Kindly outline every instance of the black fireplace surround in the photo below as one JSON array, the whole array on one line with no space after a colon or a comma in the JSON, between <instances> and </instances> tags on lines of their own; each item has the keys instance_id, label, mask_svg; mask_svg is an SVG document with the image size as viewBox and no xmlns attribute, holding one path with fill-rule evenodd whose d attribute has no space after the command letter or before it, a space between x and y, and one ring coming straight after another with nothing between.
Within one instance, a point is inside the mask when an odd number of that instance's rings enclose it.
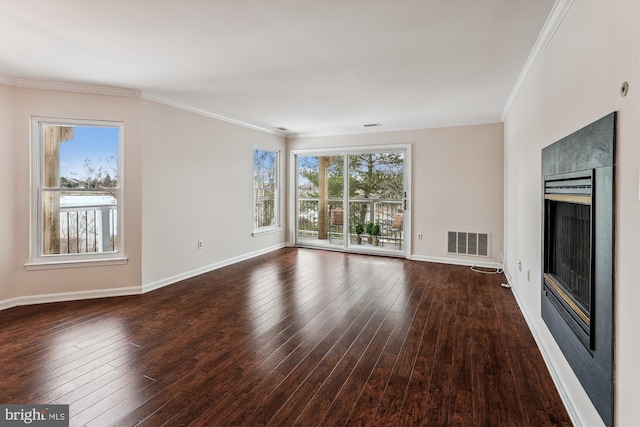
<instances>
[{"instance_id":1,"label":"black fireplace surround","mask_svg":"<svg viewBox=\"0 0 640 427\"><path fill-rule=\"evenodd\" d=\"M616 113L614 112L543 149L542 154L542 309L542 317L605 424L611 427L614 423L613 397L614 279L614 216L615 138Z\"/></svg>"}]
</instances>

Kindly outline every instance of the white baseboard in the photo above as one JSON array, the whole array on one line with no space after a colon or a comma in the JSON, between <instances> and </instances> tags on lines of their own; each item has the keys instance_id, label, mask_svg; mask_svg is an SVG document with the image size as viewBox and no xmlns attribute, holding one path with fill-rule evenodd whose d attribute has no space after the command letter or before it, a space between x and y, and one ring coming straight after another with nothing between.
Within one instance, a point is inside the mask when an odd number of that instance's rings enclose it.
<instances>
[{"instance_id":1,"label":"white baseboard","mask_svg":"<svg viewBox=\"0 0 640 427\"><path fill-rule=\"evenodd\" d=\"M544 345L536 326L519 296L516 287L512 285L511 289L518 305L540 351L554 383L564 404L573 425L577 427L586 426L585 422L581 418L579 413L558 372ZM511 285L511 276L505 266L504 271Z\"/></svg>"},{"instance_id":2,"label":"white baseboard","mask_svg":"<svg viewBox=\"0 0 640 427\"><path fill-rule=\"evenodd\" d=\"M176 275L170 277L146 284L142 285L142 293L146 293L187 279L202 274L239 262L253 258L267 253L281 249L288 245L284 243L253 252L225 260Z\"/></svg>"},{"instance_id":3,"label":"white baseboard","mask_svg":"<svg viewBox=\"0 0 640 427\"><path fill-rule=\"evenodd\" d=\"M127 287L123 288L103 289L97 290L69 292L49 294L43 294L17 297L6 300L0 301L0 310L3 310L19 306L41 304L46 303L59 302L90 299L110 297L134 295L138 295L142 292L140 287Z\"/></svg>"},{"instance_id":4,"label":"white baseboard","mask_svg":"<svg viewBox=\"0 0 640 427\"><path fill-rule=\"evenodd\" d=\"M501 264L497 262L475 261L458 259L454 258L437 257L413 255L409 258L413 261L419 261L439 263L468 266L471 267L476 266L486 268L502 268Z\"/></svg>"},{"instance_id":5,"label":"white baseboard","mask_svg":"<svg viewBox=\"0 0 640 427\"><path fill-rule=\"evenodd\" d=\"M287 242L225 260L138 287L128 287L108 289L23 296L11 298L6 300L0 300L0 311L14 307L37 304L110 297L136 295L149 292L201 274L278 250L291 245ZM578 427L586 425L580 416L551 359L541 339L536 327L519 296L516 287L512 286L512 292L539 349L556 387L567 410L573 424ZM421 256L413 255L410 260L460 265L484 267L489 268L502 268L510 284L512 284L512 277L506 266L501 263L489 262L476 262L451 258Z\"/></svg>"},{"instance_id":6,"label":"white baseboard","mask_svg":"<svg viewBox=\"0 0 640 427\"><path fill-rule=\"evenodd\" d=\"M19 306L89 299L121 296L136 295L152 291L195 276L201 274L274 251L286 247L288 244L280 244L257 251L232 258L213 264L187 272L138 287L139 286L108 289L95 290L33 295L16 297L4 300L0 300L0 310L3 310Z\"/></svg>"},{"instance_id":7,"label":"white baseboard","mask_svg":"<svg viewBox=\"0 0 640 427\"><path fill-rule=\"evenodd\" d=\"M505 262L502 262L500 266L501 267L509 285L512 285L512 277L510 273ZM522 306L521 309L522 311Z\"/></svg>"}]
</instances>

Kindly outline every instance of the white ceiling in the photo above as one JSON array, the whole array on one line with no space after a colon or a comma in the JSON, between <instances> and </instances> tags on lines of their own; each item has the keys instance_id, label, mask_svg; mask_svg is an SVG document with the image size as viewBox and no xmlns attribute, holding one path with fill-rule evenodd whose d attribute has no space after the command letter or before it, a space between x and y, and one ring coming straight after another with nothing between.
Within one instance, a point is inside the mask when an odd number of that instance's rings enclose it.
<instances>
[{"instance_id":1,"label":"white ceiling","mask_svg":"<svg viewBox=\"0 0 640 427\"><path fill-rule=\"evenodd\" d=\"M379 131L410 129L500 121L500 115L553 6L552 0L139 0L0 0L0 75L9 78L141 89L143 96L185 106L269 130L283 126L292 134L315 135L365 132L364 123L380 123Z\"/></svg>"}]
</instances>

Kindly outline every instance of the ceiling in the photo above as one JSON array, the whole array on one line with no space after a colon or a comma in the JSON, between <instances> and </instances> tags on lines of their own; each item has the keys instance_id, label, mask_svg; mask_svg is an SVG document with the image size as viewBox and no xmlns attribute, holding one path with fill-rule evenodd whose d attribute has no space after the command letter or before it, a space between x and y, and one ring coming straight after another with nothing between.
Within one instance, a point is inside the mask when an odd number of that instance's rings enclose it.
<instances>
[{"instance_id":1,"label":"ceiling","mask_svg":"<svg viewBox=\"0 0 640 427\"><path fill-rule=\"evenodd\" d=\"M139 89L144 97L189 108L271 131L281 126L293 135L318 135L367 132L363 124L380 123L373 131L384 131L497 122L553 6L554 0L90 0L0 0L0 74L4 79L45 81Z\"/></svg>"}]
</instances>

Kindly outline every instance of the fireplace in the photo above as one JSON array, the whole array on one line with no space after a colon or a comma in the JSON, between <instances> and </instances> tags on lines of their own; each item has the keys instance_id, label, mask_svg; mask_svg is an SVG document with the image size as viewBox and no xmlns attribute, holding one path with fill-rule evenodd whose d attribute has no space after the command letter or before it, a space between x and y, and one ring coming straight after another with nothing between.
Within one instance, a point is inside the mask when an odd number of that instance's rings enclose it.
<instances>
[{"instance_id":1,"label":"fireplace","mask_svg":"<svg viewBox=\"0 0 640 427\"><path fill-rule=\"evenodd\" d=\"M591 317L593 300L592 261L593 249L592 228L594 223L592 219L592 176L587 176L571 179L545 181L544 209L545 213L543 289L570 327L585 346L593 350L593 343L591 339Z\"/></svg>"},{"instance_id":2,"label":"fireplace","mask_svg":"<svg viewBox=\"0 0 640 427\"><path fill-rule=\"evenodd\" d=\"M542 150L542 294L541 315L574 372L606 425L614 425L613 397L614 275L614 220L615 112L607 116L550 145Z\"/></svg>"}]
</instances>

